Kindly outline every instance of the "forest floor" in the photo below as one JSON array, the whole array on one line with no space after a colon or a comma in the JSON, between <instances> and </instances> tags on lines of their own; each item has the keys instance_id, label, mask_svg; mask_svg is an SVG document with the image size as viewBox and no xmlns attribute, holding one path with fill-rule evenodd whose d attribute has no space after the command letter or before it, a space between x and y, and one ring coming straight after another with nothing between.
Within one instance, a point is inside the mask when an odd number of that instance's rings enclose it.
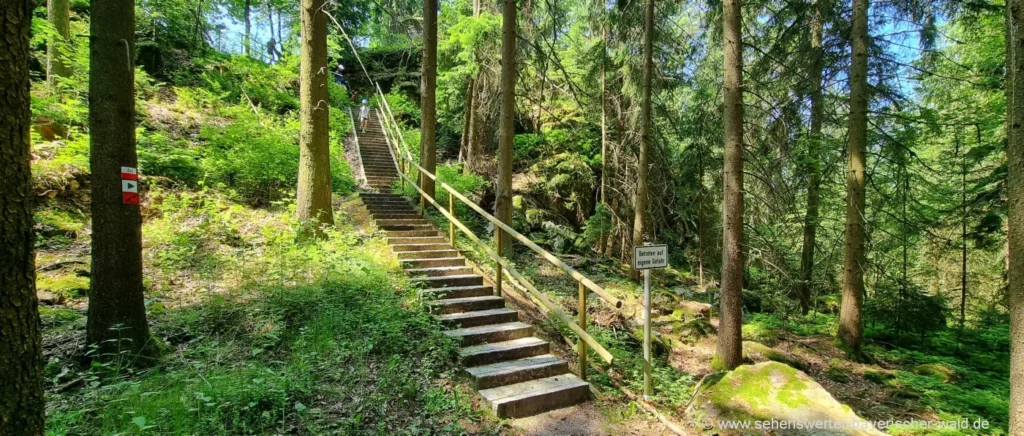
<instances>
[{"instance_id":1,"label":"forest floor","mask_svg":"<svg viewBox=\"0 0 1024 436\"><path fill-rule=\"evenodd\" d=\"M892 337L869 326L866 353L871 357L872 363L853 362L833 341L839 318L833 313L796 314L788 318L756 312L746 310L743 331L745 361L752 363L769 360L782 362L805 372L843 404L850 406L860 417L873 421L906 420L946 422L967 420L972 425L987 421L988 429L950 430L920 429L898 426L889 429L890 434L905 435L1006 434L1007 363L1002 331L975 331L958 346L953 330L922 341L917 337ZM699 382L712 372L710 365L717 344L716 289L701 289L694 280L672 269L656 273L652 280L654 342L654 404L684 428L689 428L691 398ZM616 383L640 391L642 376L637 367L642 318L642 286L624 278L626 271L612 262L577 256L562 256L589 277L625 303L617 310L593 297L588 316L594 323L591 333L617 356ZM576 282L532 252L520 251L515 263L543 290L556 299L567 313L576 313ZM548 327L572 336L548 322Z\"/></svg>"}]
</instances>

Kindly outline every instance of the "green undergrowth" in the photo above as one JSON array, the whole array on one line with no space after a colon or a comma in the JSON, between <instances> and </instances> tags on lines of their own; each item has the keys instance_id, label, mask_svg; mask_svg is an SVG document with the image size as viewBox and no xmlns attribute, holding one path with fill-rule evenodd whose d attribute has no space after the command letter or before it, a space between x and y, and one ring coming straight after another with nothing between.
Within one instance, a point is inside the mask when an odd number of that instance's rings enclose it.
<instances>
[{"instance_id":1,"label":"green undergrowth","mask_svg":"<svg viewBox=\"0 0 1024 436\"><path fill-rule=\"evenodd\" d=\"M463 425L489 426L471 407L466 394L454 386L458 349L426 310L393 259L388 256L381 239L358 236L341 212L325 240L300 242L292 204L288 202L257 210L211 192L159 191L153 217L146 223L147 305L153 335L166 345L166 352L148 369L122 369L116 364L82 367L48 340L48 434L445 434L462 432ZM80 313L55 306L42 314L48 337L78 332L85 326Z\"/></svg>"}]
</instances>

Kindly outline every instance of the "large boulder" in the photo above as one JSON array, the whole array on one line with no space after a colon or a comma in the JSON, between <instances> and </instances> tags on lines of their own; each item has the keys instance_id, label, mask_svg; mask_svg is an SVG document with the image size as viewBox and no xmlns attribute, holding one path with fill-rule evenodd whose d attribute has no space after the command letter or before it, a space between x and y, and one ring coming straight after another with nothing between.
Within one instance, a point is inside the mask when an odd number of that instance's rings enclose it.
<instances>
[{"instance_id":1,"label":"large boulder","mask_svg":"<svg viewBox=\"0 0 1024 436\"><path fill-rule=\"evenodd\" d=\"M824 388L804 373L782 363L770 361L751 365L744 365L726 374L715 383L702 389L694 404L693 418L704 425L705 430L722 435L754 435L767 434L812 436L843 435L872 436L886 434L872 428L851 409L835 400Z\"/></svg>"}]
</instances>

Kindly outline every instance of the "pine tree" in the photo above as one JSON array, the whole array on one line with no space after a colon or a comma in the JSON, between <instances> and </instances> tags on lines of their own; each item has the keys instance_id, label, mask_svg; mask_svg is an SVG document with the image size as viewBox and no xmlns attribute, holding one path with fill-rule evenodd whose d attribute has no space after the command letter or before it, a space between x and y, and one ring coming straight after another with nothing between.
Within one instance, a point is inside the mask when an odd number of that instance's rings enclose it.
<instances>
[{"instance_id":1,"label":"pine tree","mask_svg":"<svg viewBox=\"0 0 1024 436\"><path fill-rule=\"evenodd\" d=\"M512 225L512 167L514 136L514 119L515 101L516 59L517 13L515 0L504 0L503 4L502 25L503 38L501 64L501 102L499 150L499 176L497 190L496 218L509 225ZM511 238L508 233L496 229L503 251L510 250Z\"/></svg>"}]
</instances>

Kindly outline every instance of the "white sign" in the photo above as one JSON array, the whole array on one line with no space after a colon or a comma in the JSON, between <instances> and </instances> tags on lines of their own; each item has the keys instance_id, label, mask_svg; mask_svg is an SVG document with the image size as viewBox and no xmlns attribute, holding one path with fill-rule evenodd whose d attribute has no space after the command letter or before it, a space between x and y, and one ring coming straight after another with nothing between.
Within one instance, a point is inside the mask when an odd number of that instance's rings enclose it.
<instances>
[{"instance_id":1,"label":"white sign","mask_svg":"<svg viewBox=\"0 0 1024 436\"><path fill-rule=\"evenodd\" d=\"M668 268L667 245L644 245L634 247L633 266L635 270L644 270Z\"/></svg>"},{"instance_id":2,"label":"white sign","mask_svg":"<svg viewBox=\"0 0 1024 436\"><path fill-rule=\"evenodd\" d=\"M138 182L133 180L122 180L122 192L127 193L138 193Z\"/></svg>"}]
</instances>

